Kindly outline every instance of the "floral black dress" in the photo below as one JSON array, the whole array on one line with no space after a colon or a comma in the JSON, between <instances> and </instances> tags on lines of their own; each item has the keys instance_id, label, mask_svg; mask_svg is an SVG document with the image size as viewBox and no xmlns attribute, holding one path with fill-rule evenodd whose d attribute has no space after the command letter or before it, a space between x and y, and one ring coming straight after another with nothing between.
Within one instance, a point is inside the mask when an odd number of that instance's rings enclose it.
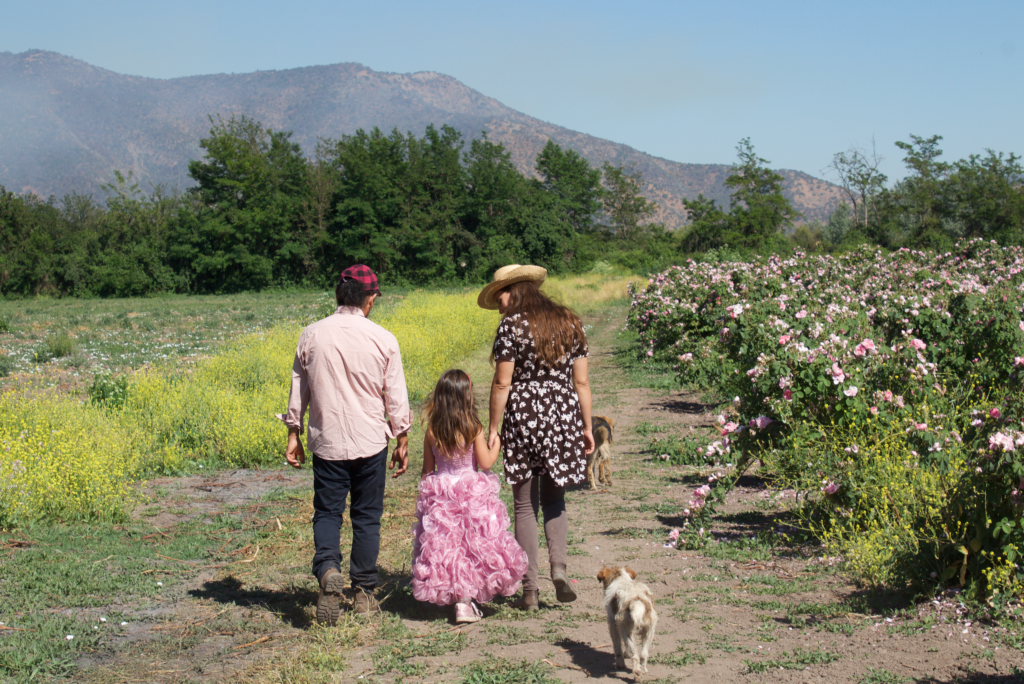
<instances>
[{"instance_id":1,"label":"floral black dress","mask_svg":"<svg viewBox=\"0 0 1024 684\"><path fill-rule=\"evenodd\" d=\"M588 356L586 338L575 339L567 360L563 358L553 369L542 365L536 353L534 341L527 318L521 314L514 314L503 319L498 328L493 350L495 362L513 361L515 365L501 432L506 482L514 485L535 477L548 473L559 487L585 480L586 458L584 436L584 424L578 396L572 383L572 366L576 359Z\"/></svg>"}]
</instances>

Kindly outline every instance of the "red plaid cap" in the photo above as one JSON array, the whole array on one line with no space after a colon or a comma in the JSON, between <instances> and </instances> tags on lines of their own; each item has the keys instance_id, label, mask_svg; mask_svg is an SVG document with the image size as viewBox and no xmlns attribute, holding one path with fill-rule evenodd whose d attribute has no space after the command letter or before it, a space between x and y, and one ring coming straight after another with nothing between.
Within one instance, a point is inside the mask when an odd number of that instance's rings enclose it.
<instances>
[{"instance_id":1,"label":"red plaid cap","mask_svg":"<svg viewBox=\"0 0 1024 684\"><path fill-rule=\"evenodd\" d=\"M353 280L360 282L363 286L363 290L367 292L380 292L377 277L370 267L362 264L356 264L342 271L340 278L341 282L347 282Z\"/></svg>"}]
</instances>

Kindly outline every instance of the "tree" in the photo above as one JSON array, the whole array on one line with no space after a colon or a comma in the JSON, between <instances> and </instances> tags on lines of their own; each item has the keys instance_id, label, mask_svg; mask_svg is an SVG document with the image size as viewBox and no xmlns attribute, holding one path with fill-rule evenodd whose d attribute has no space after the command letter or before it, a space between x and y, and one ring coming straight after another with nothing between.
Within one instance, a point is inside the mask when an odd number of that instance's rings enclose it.
<instances>
[{"instance_id":1,"label":"tree","mask_svg":"<svg viewBox=\"0 0 1024 684\"><path fill-rule=\"evenodd\" d=\"M856 147L851 147L848 151L835 154L830 167L838 178L852 210L852 221L864 227L869 224L878 195L884 188L887 177L878 170L883 158L877 154L873 140L870 154Z\"/></svg>"},{"instance_id":2,"label":"tree","mask_svg":"<svg viewBox=\"0 0 1024 684\"><path fill-rule=\"evenodd\" d=\"M199 185L194 191L204 208L198 222L189 222L193 232L176 236L177 258L186 260L195 280L192 286L201 291L224 291L257 290L276 282L295 282L301 278L306 247L299 238L301 200L306 194L306 164L298 144L291 141L291 133L272 131L253 119L233 116L227 120L210 117L212 126L210 136L201 140L200 145L206 152L205 160L189 162L189 174Z\"/></svg>"},{"instance_id":3,"label":"tree","mask_svg":"<svg viewBox=\"0 0 1024 684\"><path fill-rule=\"evenodd\" d=\"M1020 244L1024 234L1024 170L1020 163L1020 158L1013 154L1006 157L987 149L987 156L972 155L966 160L961 160L954 163L946 183L947 187L945 194L952 207L952 211L964 237L976 237L996 240L1001 244Z\"/></svg>"},{"instance_id":4,"label":"tree","mask_svg":"<svg viewBox=\"0 0 1024 684\"><path fill-rule=\"evenodd\" d=\"M822 231L824 240L832 247L838 246L849 232L853 223L851 216L851 206L842 201L831 214Z\"/></svg>"},{"instance_id":5,"label":"tree","mask_svg":"<svg viewBox=\"0 0 1024 684\"><path fill-rule=\"evenodd\" d=\"M949 221L953 217L948 210L948 202L946 181L950 171L950 164L938 161L943 152L938 145L943 136L935 135L927 138L911 135L911 142L896 141L895 145L905 152L904 162L910 171L908 176L880 196L880 223L889 235L895 235L914 248L936 247L941 248L951 246L952 238L959 237L960 229Z\"/></svg>"},{"instance_id":6,"label":"tree","mask_svg":"<svg viewBox=\"0 0 1024 684\"><path fill-rule=\"evenodd\" d=\"M767 167L768 160L757 156L749 138L744 138L737 146L738 162L724 184L731 189L730 225L732 232L738 233L743 247L756 248L764 244L784 229L791 226L800 215L792 206L783 193L783 177Z\"/></svg>"},{"instance_id":7,"label":"tree","mask_svg":"<svg viewBox=\"0 0 1024 684\"><path fill-rule=\"evenodd\" d=\"M719 207L714 199L705 198L701 193L695 200L683 200L689 222L681 242L681 248L687 252L704 252L723 247L730 229L730 215Z\"/></svg>"},{"instance_id":8,"label":"tree","mask_svg":"<svg viewBox=\"0 0 1024 684\"><path fill-rule=\"evenodd\" d=\"M564 150L550 139L536 159L536 168L541 177L540 186L557 199L559 206L559 213L574 233L588 232L593 228L595 216L601 207L601 171L590 167L589 162L573 149Z\"/></svg>"},{"instance_id":9,"label":"tree","mask_svg":"<svg viewBox=\"0 0 1024 684\"><path fill-rule=\"evenodd\" d=\"M637 242L644 232L642 222L657 213L658 205L642 195L644 185L641 172L632 167L613 166L608 161L602 165L604 190L602 197L603 208L615 236L624 242L631 243Z\"/></svg>"}]
</instances>

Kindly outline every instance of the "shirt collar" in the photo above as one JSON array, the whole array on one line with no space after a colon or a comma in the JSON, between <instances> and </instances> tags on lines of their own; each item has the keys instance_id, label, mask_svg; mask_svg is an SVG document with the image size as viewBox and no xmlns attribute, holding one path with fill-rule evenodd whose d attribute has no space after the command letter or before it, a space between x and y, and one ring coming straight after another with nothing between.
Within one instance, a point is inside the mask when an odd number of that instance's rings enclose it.
<instances>
[{"instance_id":1,"label":"shirt collar","mask_svg":"<svg viewBox=\"0 0 1024 684\"><path fill-rule=\"evenodd\" d=\"M343 306L338 307L335 312L336 314L349 315L356 315L362 317L366 317L361 308L356 307L352 306Z\"/></svg>"}]
</instances>

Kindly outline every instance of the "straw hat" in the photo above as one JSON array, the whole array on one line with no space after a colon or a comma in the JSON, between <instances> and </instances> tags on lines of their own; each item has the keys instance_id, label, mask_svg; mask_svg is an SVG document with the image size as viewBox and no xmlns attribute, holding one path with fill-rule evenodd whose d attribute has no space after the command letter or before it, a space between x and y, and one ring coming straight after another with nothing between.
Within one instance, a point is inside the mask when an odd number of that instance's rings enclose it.
<instances>
[{"instance_id":1,"label":"straw hat","mask_svg":"<svg viewBox=\"0 0 1024 684\"><path fill-rule=\"evenodd\" d=\"M499 269L494 273L493 281L484 287L478 298L478 304L481 308L493 310L500 308L495 297L499 291L512 284L524 281L534 281L539 285L544 282L547 272L543 267L528 265L513 264Z\"/></svg>"}]
</instances>

